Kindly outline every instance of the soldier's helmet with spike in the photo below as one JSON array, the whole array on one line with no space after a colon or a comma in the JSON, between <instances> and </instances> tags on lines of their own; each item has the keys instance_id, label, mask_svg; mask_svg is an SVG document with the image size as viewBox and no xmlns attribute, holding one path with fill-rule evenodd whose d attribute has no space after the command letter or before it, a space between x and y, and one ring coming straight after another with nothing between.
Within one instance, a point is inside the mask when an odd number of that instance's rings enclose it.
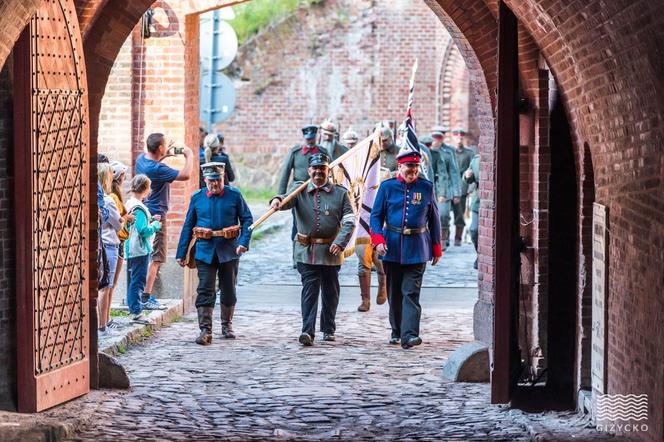
<instances>
[{"instance_id":1,"label":"soldier's helmet with spike","mask_svg":"<svg viewBox=\"0 0 664 442\"><path fill-rule=\"evenodd\" d=\"M323 133L327 134L331 134L333 135L337 133L337 128L335 124L330 120L332 119L326 119L326 120L322 122L320 126Z\"/></svg>"}]
</instances>

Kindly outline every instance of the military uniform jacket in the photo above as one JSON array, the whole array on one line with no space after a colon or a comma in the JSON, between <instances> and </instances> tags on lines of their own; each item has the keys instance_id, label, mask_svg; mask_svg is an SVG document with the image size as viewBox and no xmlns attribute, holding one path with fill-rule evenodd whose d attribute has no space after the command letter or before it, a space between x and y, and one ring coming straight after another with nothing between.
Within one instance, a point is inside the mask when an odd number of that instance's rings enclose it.
<instances>
[{"instance_id":1,"label":"military uniform jacket","mask_svg":"<svg viewBox=\"0 0 664 442\"><path fill-rule=\"evenodd\" d=\"M444 196L447 200L461 196L460 175L454 154L451 148L441 146L440 148L432 150L434 174L435 178L435 188L437 197Z\"/></svg>"},{"instance_id":2,"label":"military uniform jacket","mask_svg":"<svg viewBox=\"0 0 664 442\"><path fill-rule=\"evenodd\" d=\"M464 173L464 181L468 184L476 183L477 187L473 195L471 206L471 210L474 212L479 212L480 205L479 192L479 185L480 181L479 176L479 172L480 154L474 156L474 157L471 161L469 168L472 171L473 175L471 178L466 178Z\"/></svg>"},{"instance_id":3,"label":"military uniform jacket","mask_svg":"<svg viewBox=\"0 0 664 442\"><path fill-rule=\"evenodd\" d=\"M293 177L293 181L299 181L303 182L309 179L308 171L309 163L309 158L316 153L323 153L329 156L328 151L323 147L319 145L308 146L300 144L290 149L284 162L281 172L278 189L278 194L285 194L288 187L289 180L291 176L291 170Z\"/></svg>"},{"instance_id":4,"label":"military uniform jacket","mask_svg":"<svg viewBox=\"0 0 664 442\"><path fill-rule=\"evenodd\" d=\"M296 221L299 234L315 238L329 238L334 240L326 244L314 244L304 245L295 240L294 245L295 261L307 264L322 265L342 265L344 257L342 253L336 256L330 253L329 249L332 244L338 244L343 250L347 247L355 228L355 215L349 199L347 190L343 187L329 182L318 189L311 181L304 190L288 203L282 206L281 210L294 208ZM294 188L302 184L301 182L295 182L292 187ZM283 199L285 195L277 197Z\"/></svg>"},{"instance_id":5,"label":"military uniform jacket","mask_svg":"<svg viewBox=\"0 0 664 442\"><path fill-rule=\"evenodd\" d=\"M441 228L438 209L434 194L433 185L430 181L418 178L415 182L408 184L399 176L381 183L376 196L370 218L372 245L385 244L387 248L387 254L381 258L386 261L404 264L420 264L431 260L432 256L442 256L441 235ZM401 229L408 228L416 229L427 228L424 232L407 235L393 231L393 228Z\"/></svg>"},{"instance_id":6,"label":"military uniform jacket","mask_svg":"<svg viewBox=\"0 0 664 442\"><path fill-rule=\"evenodd\" d=\"M227 262L239 258L236 251L239 244L249 249L251 233L249 227L253 222L253 218L248 206L237 187L224 186L223 194L218 196L208 195L207 189L201 189L193 193L182 230L176 254L176 259L185 259L189 243L193 235L193 227L204 227L219 231L223 228L241 224L241 232L238 238L228 239L221 237L214 237L208 240L202 239L197 239L196 244L195 259L211 264L215 255L220 263Z\"/></svg>"},{"instance_id":7,"label":"military uniform jacket","mask_svg":"<svg viewBox=\"0 0 664 442\"><path fill-rule=\"evenodd\" d=\"M475 155L475 153L473 150L466 147L463 147L460 152L456 149L454 149L454 152L460 174L460 178L462 178L463 173L467 170L470 165L470 163ZM460 184L461 188L461 196L466 195L468 191L468 185L465 181L461 180Z\"/></svg>"},{"instance_id":8,"label":"military uniform jacket","mask_svg":"<svg viewBox=\"0 0 664 442\"><path fill-rule=\"evenodd\" d=\"M320 144L330 153L330 157L332 161L336 160L338 158L349 150L349 148L335 140L328 142L324 142Z\"/></svg>"}]
</instances>

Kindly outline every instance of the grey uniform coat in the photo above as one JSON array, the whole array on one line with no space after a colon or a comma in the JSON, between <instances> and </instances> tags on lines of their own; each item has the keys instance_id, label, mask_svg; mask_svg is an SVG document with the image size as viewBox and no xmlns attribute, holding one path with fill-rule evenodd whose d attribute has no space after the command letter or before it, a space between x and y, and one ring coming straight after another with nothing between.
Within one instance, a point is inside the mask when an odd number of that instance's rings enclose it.
<instances>
[{"instance_id":1,"label":"grey uniform coat","mask_svg":"<svg viewBox=\"0 0 664 442\"><path fill-rule=\"evenodd\" d=\"M326 244L310 244L306 246L295 240L294 245L295 261L307 264L320 265L342 265L344 258L342 253L335 256L329 252L330 245L336 244L345 250L355 229L355 215L347 191L344 187L329 182L319 188L310 182L305 189L290 201L282 206L280 210L294 209L298 233L312 238L328 238L333 240ZM295 182L289 190L289 193L303 183ZM287 195L282 195L275 198L283 199Z\"/></svg>"},{"instance_id":2,"label":"grey uniform coat","mask_svg":"<svg viewBox=\"0 0 664 442\"><path fill-rule=\"evenodd\" d=\"M309 163L309 158L316 153L323 153L329 156L328 151L323 147L319 145L314 145L310 147L314 148L315 152L308 146L300 144L290 149L285 159L281 170L278 188L278 194L285 194L288 187L292 172L293 181L299 181L303 182L309 179L308 171ZM307 154L303 153L303 147L307 147Z\"/></svg>"},{"instance_id":3,"label":"grey uniform coat","mask_svg":"<svg viewBox=\"0 0 664 442\"><path fill-rule=\"evenodd\" d=\"M460 151L454 148L454 152L459 172L459 178L468 169L472 160L476 153L473 150L466 147L462 147ZM461 194L466 195L468 191L468 185L465 181L461 180Z\"/></svg>"},{"instance_id":4,"label":"grey uniform coat","mask_svg":"<svg viewBox=\"0 0 664 442\"><path fill-rule=\"evenodd\" d=\"M445 146L432 149L433 159L433 165L435 180L436 196L443 196L450 201L453 197L461 197L460 173L458 169L455 157L452 149Z\"/></svg>"}]
</instances>

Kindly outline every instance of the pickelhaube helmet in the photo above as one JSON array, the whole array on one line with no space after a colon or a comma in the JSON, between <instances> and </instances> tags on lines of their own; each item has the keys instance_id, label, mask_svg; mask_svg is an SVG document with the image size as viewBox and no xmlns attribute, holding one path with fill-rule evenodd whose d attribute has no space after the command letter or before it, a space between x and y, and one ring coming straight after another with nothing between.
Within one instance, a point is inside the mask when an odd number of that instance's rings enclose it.
<instances>
[{"instance_id":1,"label":"pickelhaube helmet","mask_svg":"<svg viewBox=\"0 0 664 442\"><path fill-rule=\"evenodd\" d=\"M326 119L326 120L322 122L320 127L321 127L322 132L328 134L336 134L337 130L336 126L330 119Z\"/></svg>"},{"instance_id":2,"label":"pickelhaube helmet","mask_svg":"<svg viewBox=\"0 0 664 442\"><path fill-rule=\"evenodd\" d=\"M347 142L345 141L356 142L359 140L358 135L352 128L350 128L343 134L342 139L342 141Z\"/></svg>"},{"instance_id":3,"label":"pickelhaube helmet","mask_svg":"<svg viewBox=\"0 0 664 442\"><path fill-rule=\"evenodd\" d=\"M391 129L387 126L381 123L380 122L378 126L377 124L377 128L380 132L380 137L382 141L386 141L392 138L393 138L394 135Z\"/></svg>"}]
</instances>

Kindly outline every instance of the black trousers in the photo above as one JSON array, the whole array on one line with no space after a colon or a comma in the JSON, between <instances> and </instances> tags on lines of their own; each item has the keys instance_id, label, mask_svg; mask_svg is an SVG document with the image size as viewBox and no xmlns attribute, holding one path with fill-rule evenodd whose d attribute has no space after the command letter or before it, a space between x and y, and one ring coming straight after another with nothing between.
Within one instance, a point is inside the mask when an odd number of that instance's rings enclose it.
<instances>
[{"instance_id":1,"label":"black trousers","mask_svg":"<svg viewBox=\"0 0 664 442\"><path fill-rule=\"evenodd\" d=\"M321 294L322 306L321 315L320 328L323 333L327 333L334 334L336 329L335 318L339 300L340 288L338 274L341 266L314 265L297 262L297 269L301 276L302 285L301 304L303 325L301 331L315 337L316 320L319 294Z\"/></svg>"},{"instance_id":2,"label":"black trousers","mask_svg":"<svg viewBox=\"0 0 664 442\"><path fill-rule=\"evenodd\" d=\"M215 254L211 265L196 259L199 282L197 290L196 307L214 307L216 299L215 288L215 278L218 277L221 294L221 304L228 306L233 306L237 303L236 292L237 273L239 264L239 259L232 260L220 264Z\"/></svg>"},{"instance_id":3,"label":"black trousers","mask_svg":"<svg viewBox=\"0 0 664 442\"><path fill-rule=\"evenodd\" d=\"M383 264L387 279L387 285L389 308L389 318L393 337L399 338L403 341L409 338L419 336L419 331L421 312L419 301L423 275L426 267L426 263L405 265L384 260Z\"/></svg>"}]
</instances>

